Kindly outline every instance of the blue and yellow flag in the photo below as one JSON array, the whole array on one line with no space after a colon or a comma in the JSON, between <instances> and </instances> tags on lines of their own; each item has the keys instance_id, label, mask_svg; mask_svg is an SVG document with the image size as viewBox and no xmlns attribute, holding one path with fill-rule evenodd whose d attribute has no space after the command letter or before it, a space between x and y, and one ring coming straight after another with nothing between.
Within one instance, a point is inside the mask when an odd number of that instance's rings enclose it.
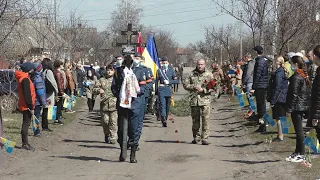
<instances>
[{"instance_id":1,"label":"blue and yellow flag","mask_svg":"<svg viewBox=\"0 0 320 180\"><path fill-rule=\"evenodd\" d=\"M319 142L317 138L317 136L315 130L316 129L312 129L307 135L304 141L304 144L310 148L315 154L318 154L319 150Z\"/></svg>"},{"instance_id":2,"label":"blue and yellow flag","mask_svg":"<svg viewBox=\"0 0 320 180\"><path fill-rule=\"evenodd\" d=\"M293 123L291 117L280 117L282 132L284 134L294 133L295 132L294 129Z\"/></svg>"},{"instance_id":3,"label":"blue and yellow flag","mask_svg":"<svg viewBox=\"0 0 320 180\"><path fill-rule=\"evenodd\" d=\"M250 107L250 108L254 113L257 109L256 106L256 101L254 96L248 96Z\"/></svg>"},{"instance_id":4,"label":"blue and yellow flag","mask_svg":"<svg viewBox=\"0 0 320 180\"><path fill-rule=\"evenodd\" d=\"M47 119L50 120L56 120L57 119L56 114L57 116L57 106L48 106L48 114Z\"/></svg>"},{"instance_id":5,"label":"blue and yellow flag","mask_svg":"<svg viewBox=\"0 0 320 180\"><path fill-rule=\"evenodd\" d=\"M40 126L40 122L34 114L32 117L32 129L35 134L37 130L37 128L38 130Z\"/></svg>"},{"instance_id":6,"label":"blue and yellow flag","mask_svg":"<svg viewBox=\"0 0 320 180\"><path fill-rule=\"evenodd\" d=\"M144 50L142 55L145 59L145 66L150 68L151 69L155 79L156 77L157 71L160 67L160 64L158 56L155 42L154 38L152 34L150 34L149 38L146 44L146 48Z\"/></svg>"},{"instance_id":7,"label":"blue and yellow flag","mask_svg":"<svg viewBox=\"0 0 320 180\"><path fill-rule=\"evenodd\" d=\"M12 153L14 148L16 144L16 142L10 141L2 137L0 137L0 145L1 143L4 147L7 153L11 154Z\"/></svg>"},{"instance_id":8,"label":"blue and yellow flag","mask_svg":"<svg viewBox=\"0 0 320 180\"><path fill-rule=\"evenodd\" d=\"M272 117L272 109L269 109L263 117L267 123L273 127L273 125L274 127L276 123L275 122Z\"/></svg>"},{"instance_id":9,"label":"blue and yellow flag","mask_svg":"<svg viewBox=\"0 0 320 180\"><path fill-rule=\"evenodd\" d=\"M250 105L249 104L247 97L248 96L244 93L241 93L237 94L238 101L240 106L243 107Z\"/></svg>"}]
</instances>

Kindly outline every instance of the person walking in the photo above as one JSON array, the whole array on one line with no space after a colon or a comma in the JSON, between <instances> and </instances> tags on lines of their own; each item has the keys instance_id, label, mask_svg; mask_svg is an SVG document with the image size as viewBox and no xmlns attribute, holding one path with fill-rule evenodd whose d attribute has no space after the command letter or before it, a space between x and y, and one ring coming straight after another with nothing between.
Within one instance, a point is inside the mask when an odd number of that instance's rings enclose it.
<instances>
[{"instance_id":1,"label":"person walking","mask_svg":"<svg viewBox=\"0 0 320 180\"><path fill-rule=\"evenodd\" d=\"M20 65L21 71L20 70L16 70L15 72L15 76L17 80L18 84L17 85L19 98L18 102L18 106L20 111L23 115L23 119L21 131L22 143L22 149L28 150L31 151L35 151L34 147L33 147L29 144L28 137L28 129L30 125L32 116L34 115L34 111L36 104L36 94L34 86L29 76L29 74L33 72L34 68L34 64L30 62L26 62Z\"/></svg>"},{"instance_id":2,"label":"person walking","mask_svg":"<svg viewBox=\"0 0 320 180\"><path fill-rule=\"evenodd\" d=\"M128 147L131 147L130 159L130 163L137 163L136 153L139 143L141 133L139 129L141 110L143 103L143 96L145 91L146 81L143 75L144 71L141 67L134 65L133 59L130 55L126 55L124 61L124 62L121 66L116 68L111 88L113 95L117 98L118 122L118 142L121 148L120 156L119 157L119 161L125 161L126 157L122 156L124 155L123 150L128 151L123 147L123 143L124 119L127 118L128 120L128 132L129 138Z\"/></svg>"},{"instance_id":3,"label":"person walking","mask_svg":"<svg viewBox=\"0 0 320 180\"><path fill-rule=\"evenodd\" d=\"M167 122L168 116L170 109L170 101L172 94L172 85L178 83L177 77L175 76L174 71L173 69L169 67L168 57L163 57L161 58L162 64L162 69L158 69L157 73L158 75L159 86L158 91L160 107L160 112L162 124L163 127L167 127Z\"/></svg>"},{"instance_id":4,"label":"person walking","mask_svg":"<svg viewBox=\"0 0 320 180\"><path fill-rule=\"evenodd\" d=\"M181 79L177 79L180 80L181 83L183 80L183 64L181 63L179 64L178 65L178 70L180 77L179 78Z\"/></svg>"},{"instance_id":5,"label":"person walking","mask_svg":"<svg viewBox=\"0 0 320 180\"><path fill-rule=\"evenodd\" d=\"M275 119L277 124L278 136L276 140L278 140L283 141L284 135L283 137L281 126L280 117L282 117L286 116L286 98L288 90L288 80L286 77L286 71L284 65L284 59L282 56L278 56L276 60L276 68L275 72L271 75L271 80L269 86L270 96L270 102L272 110L272 115L274 120Z\"/></svg>"},{"instance_id":6,"label":"person walking","mask_svg":"<svg viewBox=\"0 0 320 180\"><path fill-rule=\"evenodd\" d=\"M64 66L65 70L66 80L67 80L66 84L65 93L70 97L68 98L73 98L74 94L75 87L75 83L71 72L72 70L72 65L68 62L66 62ZM71 108L69 109L64 110L68 113L73 113L72 109Z\"/></svg>"},{"instance_id":7,"label":"person walking","mask_svg":"<svg viewBox=\"0 0 320 180\"><path fill-rule=\"evenodd\" d=\"M93 93L97 95L100 94L101 98L100 104L101 122L102 127L103 127L105 142L111 144L115 144L117 139L117 128L118 130L117 122L118 116L116 106L117 102L117 98L112 94L111 87L113 79L114 70L112 65L108 65L110 66L107 66L107 70L103 72L101 72L101 78L98 80L93 89Z\"/></svg>"},{"instance_id":8,"label":"person walking","mask_svg":"<svg viewBox=\"0 0 320 180\"><path fill-rule=\"evenodd\" d=\"M84 83L86 90L87 103L89 110L89 112L93 112L93 110L95 103L95 96L92 92L92 90L94 86L97 81L97 76L95 74L95 70L91 68L89 69L88 69L86 78L85 79Z\"/></svg>"},{"instance_id":9,"label":"person walking","mask_svg":"<svg viewBox=\"0 0 320 180\"><path fill-rule=\"evenodd\" d=\"M86 73L84 69L81 65L82 64L78 64L76 69L77 79L76 84L77 82L77 87L79 88L79 92L78 96L81 97L85 96L84 95L84 85L83 83L86 76Z\"/></svg>"},{"instance_id":10,"label":"person walking","mask_svg":"<svg viewBox=\"0 0 320 180\"><path fill-rule=\"evenodd\" d=\"M302 122L304 115L308 113L310 106L310 91L311 83L308 77L306 64L304 62L303 58L299 56L292 56L292 69L295 73L290 77L289 81L290 81L288 89L287 98L287 116L289 117L291 116L295 131L296 135L296 147L295 152L290 155L290 156L286 158L286 161L297 162L302 162L305 158L305 148L304 141L305 137L304 135Z\"/></svg>"},{"instance_id":11,"label":"person walking","mask_svg":"<svg viewBox=\"0 0 320 180\"><path fill-rule=\"evenodd\" d=\"M199 59L197 62L197 67L184 79L183 86L186 90L190 92L190 100L189 104L191 108L192 125L193 139L192 144L196 144L202 140L202 145L209 145L208 139L210 134L209 123L210 119L211 103L211 91L206 84L211 82L213 78L213 74L205 69L206 65L204 59ZM200 132L200 123L202 117L202 132Z\"/></svg>"},{"instance_id":12,"label":"person walking","mask_svg":"<svg viewBox=\"0 0 320 180\"><path fill-rule=\"evenodd\" d=\"M236 86L241 87L242 86L242 82L243 70L241 68L240 64L237 64L236 67L236 77L235 75L236 79Z\"/></svg>"},{"instance_id":13,"label":"person walking","mask_svg":"<svg viewBox=\"0 0 320 180\"><path fill-rule=\"evenodd\" d=\"M256 117L260 125L257 131L256 132L266 133L266 124L262 119L266 112L266 101L267 89L269 81L268 61L263 55L263 47L259 45L253 49L258 55L255 60L255 63L253 77L253 83L251 93L255 95L257 104L257 113Z\"/></svg>"},{"instance_id":14,"label":"person walking","mask_svg":"<svg viewBox=\"0 0 320 180\"><path fill-rule=\"evenodd\" d=\"M181 75L179 70L177 69L179 68L174 68L175 75L179 81L181 78ZM179 84L180 81L178 83L173 85L174 87L173 88L173 92L178 92Z\"/></svg>"}]
</instances>

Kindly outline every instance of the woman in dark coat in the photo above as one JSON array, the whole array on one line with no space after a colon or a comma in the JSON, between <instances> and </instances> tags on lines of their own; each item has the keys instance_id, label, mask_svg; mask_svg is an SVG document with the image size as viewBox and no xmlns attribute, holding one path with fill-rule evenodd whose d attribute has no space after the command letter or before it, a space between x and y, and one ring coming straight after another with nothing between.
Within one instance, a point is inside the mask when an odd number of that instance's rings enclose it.
<instances>
[{"instance_id":1,"label":"woman in dark coat","mask_svg":"<svg viewBox=\"0 0 320 180\"><path fill-rule=\"evenodd\" d=\"M291 76L289 80L290 82L287 95L287 105L288 107L287 112L287 116L291 116L295 131L296 135L296 147L295 152L290 155L290 156L286 158L286 161L297 162L301 162L305 160L305 155L304 157L305 151L304 138L305 138L303 130L302 121L304 115L309 111L310 105L310 95L311 83L308 77L306 66L302 57L298 56L292 56L292 64L291 68L295 73Z\"/></svg>"},{"instance_id":2,"label":"woman in dark coat","mask_svg":"<svg viewBox=\"0 0 320 180\"><path fill-rule=\"evenodd\" d=\"M284 62L284 58L281 56L279 56L276 61L276 68L277 68L271 77L270 91L270 102L272 109L273 117L276 121L277 122L278 136L277 140L283 141L283 136L281 126L280 117L282 117L286 116L286 98L288 90L288 81L285 75Z\"/></svg>"},{"instance_id":3,"label":"woman in dark coat","mask_svg":"<svg viewBox=\"0 0 320 180\"><path fill-rule=\"evenodd\" d=\"M308 128L309 127L312 127L316 129L318 141L320 138L320 66L319 66L316 71L316 75L313 82L312 86L311 99L311 104L309 116L307 123ZM319 45L315 47L313 51L314 53L314 62L318 65L320 65L320 45Z\"/></svg>"},{"instance_id":4,"label":"woman in dark coat","mask_svg":"<svg viewBox=\"0 0 320 180\"><path fill-rule=\"evenodd\" d=\"M80 91L78 95L78 96L83 97L84 93L84 88L85 90L83 83L85 79L86 75L86 73L84 69L82 68L80 64L78 64L76 69L77 77L77 87L78 87Z\"/></svg>"}]
</instances>

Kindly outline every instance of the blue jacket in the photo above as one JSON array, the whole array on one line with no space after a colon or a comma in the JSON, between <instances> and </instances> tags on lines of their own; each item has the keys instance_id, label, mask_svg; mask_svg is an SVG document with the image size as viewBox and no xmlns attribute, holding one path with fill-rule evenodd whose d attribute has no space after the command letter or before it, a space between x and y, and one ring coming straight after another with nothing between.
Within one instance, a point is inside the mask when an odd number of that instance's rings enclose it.
<instances>
[{"instance_id":1,"label":"blue jacket","mask_svg":"<svg viewBox=\"0 0 320 180\"><path fill-rule=\"evenodd\" d=\"M33 84L35 88L36 96L36 105L46 105L46 91L44 80L41 72L35 71L31 77Z\"/></svg>"},{"instance_id":2,"label":"blue jacket","mask_svg":"<svg viewBox=\"0 0 320 180\"><path fill-rule=\"evenodd\" d=\"M138 93L138 97L132 99L132 109L139 108L140 108L141 104L142 104L141 97L144 95L146 86L146 80L144 74L144 68L137 66L139 67L132 66L132 69L139 83L140 88L140 92ZM119 95L123 81L125 76L123 71L125 67L126 66L121 66L116 68L113 79L111 89L113 94L117 99L117 107L119 107Z\"/></svg>"},{"instance_id":3,"label":"blue jacket","mask_svg":"<svg viewBox=\"0 0 320 180\"><path fill-rule=\"evenodd\" d=\"M286 103L286 98L288 90L288 80L286 77L284 69L281 67L277 69L271 77L271 82L270 87L271 95L270 93L271 102L270 100L271 105L275 105L277 102L280 103Z\"/></svg>"},{"instance_id":4,"label":"blue jacket","mask_svg":"<svg viewBox=\"0 0 320 180\"><path fill-rule=\"evenodd\" d=\"M179 82L179 81L176 76L173 69L174 68L168 67L166 73L164 69L158 69L157 74L157 82L159 82L158 92L158 93L160 96L171 97L172 93L172 84L178 84ZM169 81L169 85L164 85L164 80L168 80ZM158 86L158 83L156 83L157 84Z\"/></svg>"},{"instance_id":5,"label":"blue jacket","mask_svg":"<svg viewBox=\"0 0 320 180\"><path fill-rule=\"evenodd\" d=\"M268 74L269 74L268 69L268 61L265 57L261 56L259 56L255 59L255 63L253 77L253 84L252 88L255 90L256 89L264 89L268 88L269 79Z\"/></svg>"},{"instance_id":6,"label":"blue jacket","mask_svg":"<svg viewBox=\"0 0 320 180\"><path fill-rule=\"evenodd\" d=\"M154 76L151 69L147 67L146 66L147 71L146 69L146 77L147 77L146 79L147 83L146 88L145 97L149 97L150 95L150 91L152 90L154 82L155 82Z\"/></svg>"}]
</instances>

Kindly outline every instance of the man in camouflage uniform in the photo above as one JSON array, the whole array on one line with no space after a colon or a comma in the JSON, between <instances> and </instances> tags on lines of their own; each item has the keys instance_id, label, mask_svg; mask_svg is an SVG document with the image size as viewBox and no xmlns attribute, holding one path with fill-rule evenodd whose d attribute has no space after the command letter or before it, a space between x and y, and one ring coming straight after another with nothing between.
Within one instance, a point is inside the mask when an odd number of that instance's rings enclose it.
<instances>
[{"instance_id":1,"label":"man in camouflage uniform","mask_svg":"<svg viewBox=\"0 0 320 180\"><path fill-rule=\"evenodd\" d=\"M199 59L197 62L197 66L195 70L194 70L185 78L183 82L183 86L186 90L190 92L190 101L192 121L192 128L194 141L193 139L192 144L196 144L202 140L202 145L208 145L208 138L210 133L209 126L209 119L211 107L210 108L211 102L211 93L212 89L208 89L206 83L210 82L213 78L213 74L205 69L206 65L205 64L205 60ZM200 119L202 116L202 132L200 138Z\"/></svg>"},{"instance_id":2,"label":"man in camouflage uniform","mask_svg":"<svg viewBox=\"0 0 320 180\"><path fill-rule=\"evenodd\" d=\"M115 144L117 139L117 118L118 118L116 106L117 98L112 94L111 87L113 79L114 70L112 65L108 65L106 71L102 72L102 76L95 85L93 90L94 94L100 94L101 96L100 108L101 114L101 125L102 125L105 136L105 141L106 143Z\"/></svg>"}]
</instances>

